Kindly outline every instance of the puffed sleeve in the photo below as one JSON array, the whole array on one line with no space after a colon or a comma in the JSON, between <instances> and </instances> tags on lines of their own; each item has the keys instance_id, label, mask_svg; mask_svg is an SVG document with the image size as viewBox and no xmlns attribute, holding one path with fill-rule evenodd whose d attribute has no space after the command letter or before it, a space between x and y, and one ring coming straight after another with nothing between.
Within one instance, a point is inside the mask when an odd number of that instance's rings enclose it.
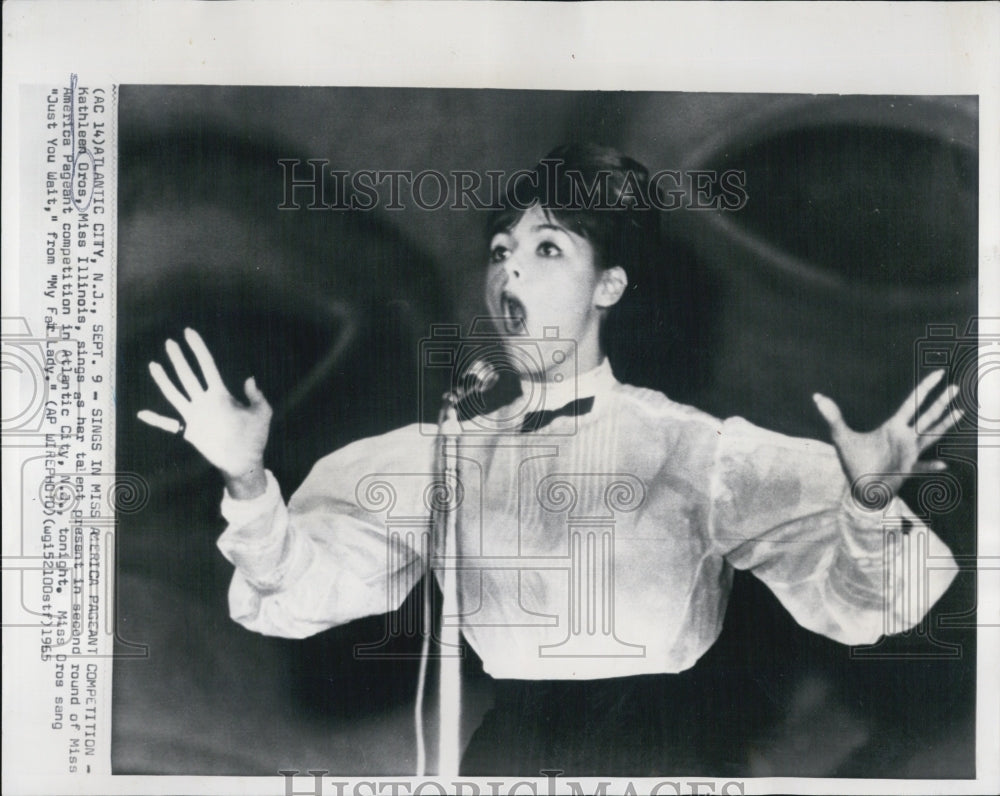
<instances>
[{"instance_id":1,"label":"puffed sleeve","mask_svg":"<svg viewBox=\"0 0 1000 796\"><path fill-rule=\"evenodd\" d=\"M949 548L897 498L880 510L866 511L854 501L834 447L818 441L794 438L763 430L738 417L723 423L710 479L710 534L718 552L735 568L748 570L765 582L800 625L846 644L873 643L881 636L916 626L945 591L956 573Z\"/></svg>"},{"instance_id":2,"label":"puffed sleeve","mask_svg":"<svg viewBox=\"0 0 1000 796\"><path fill-rule=\"evenodd\" d=\"M228 524L216 544L236 569L228 592L231 618L251 630L268 635L302 638L360 617L395 610L425 572L431 520L428 493L434 483L434 438L424 426L414 425L355 442L321 459L286 505L274 476L268 471L266 493L251 500L236 500L225 493L221 510Z\"/></svg>"}]
</instances>

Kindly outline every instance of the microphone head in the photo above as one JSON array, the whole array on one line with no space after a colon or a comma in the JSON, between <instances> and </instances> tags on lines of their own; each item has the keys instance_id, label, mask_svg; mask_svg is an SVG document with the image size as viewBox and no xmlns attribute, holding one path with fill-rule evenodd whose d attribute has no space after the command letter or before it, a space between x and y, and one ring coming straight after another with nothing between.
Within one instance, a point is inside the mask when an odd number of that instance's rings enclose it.
<instances>
[{"instance_id":1,"label":"microphone head","mask_svg":"<svg viewBox=\"0 0 1000 796\"><path fill-rule=\"evenodd\" d=\"M484 359L476 359L466 371L464 379L466 385L465 394L488 392L499 380L499 372L493 364Z\"/></svg>"}]
</instances>

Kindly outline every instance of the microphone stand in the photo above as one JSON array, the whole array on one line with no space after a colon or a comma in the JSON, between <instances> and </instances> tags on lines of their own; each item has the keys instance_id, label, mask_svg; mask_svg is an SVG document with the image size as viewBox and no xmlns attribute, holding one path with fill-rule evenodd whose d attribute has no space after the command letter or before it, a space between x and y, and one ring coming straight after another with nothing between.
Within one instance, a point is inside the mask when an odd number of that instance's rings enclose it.
<instances>
[{"instance_id":1,"label":"microphone stand","mask_svg":"<svg viewBox=\"0 0 1000 796\"><path fill-rule=\"evenodd\" d=\"M456 568L449 571L448 558L457 559L458 489L459 485L458 448L462 429L458 419L457 405L463 397L463 390L445 392L438 420L437 440L439 454L438 471L446 500L439 502L439 508L435 515L435 532L430 551L431 561L430 572L437 575L443 595L439 626L440 652L439 656L438 729L438 776L457 778L461 754L460 731L461 707L461 665L459 629L459 606ZM423 704L430 637L434 632L432 604L433 584L429 582L424 595L424 631L415 716L417 744L417 776L426 776L426 756L423 725ZM450 625L446 621L449 616L453 620Z\"/></svg>"},{"instance_id":2,"label":"microphone stand","mask_svg":"<svg viewBox=\"0 0 1000 796\"><path fill-rule=\"evenodd\" d=\"M444 403L439 420L439 437L441 441L441 468L448 499L440 516L444 526L444 545L438 557L443 566L439 568L443 598L440 627L441 654L439 672L439 721L438 776L458 778L461 753L460 733L461 697L460 613L458 590L458 553L459 465L458 461L459 441L462 431L458 418L457 406L461 396L454 392L447 392L444 397ZM455 565L449 568L448 559Z\"/></svg>"},{"instance_id":3,"label":"microphone stand","mask_svg":"<svg viewBox=\"0 0 1000 796\"><path fill-rule=\"evenodd\" d=\"M473 362L456 388L445 393L438 419L437 439L439 455L437 467L446 500L439 501L430 555L430 571L438 576L443 597L439 626L439 700L438 776L457 778L461 759L461 680L460 607L458 589L458 518L460 503L459 441L463 431L458 418L458 405L468 395L485 393L498 381L498 370L484 359ZM417 776L425 776L426 762L422 713L430 637L434 629L432 604L433 584L429 583L425 590L424 609L424 630L415 717L417 741Z\"/></svg>"}]
</instances>

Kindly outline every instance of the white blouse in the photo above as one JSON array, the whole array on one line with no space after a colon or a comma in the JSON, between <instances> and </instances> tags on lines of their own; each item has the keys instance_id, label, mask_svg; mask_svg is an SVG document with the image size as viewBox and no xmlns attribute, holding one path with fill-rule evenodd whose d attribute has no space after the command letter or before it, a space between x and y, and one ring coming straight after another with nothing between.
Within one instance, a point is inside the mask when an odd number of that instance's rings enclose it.
<instances>
[{"instance_id":1,"label":"white blouse","mask_svg":"<svg viewBox=\"0 0 1000 796\"><path fill-rule=\"evenodd\" d=\"M229 594L231 617L254 632L301 638L360 617L395 610L430 566L458 571L462 632L494 678L581 679L682 671L692 666L720 634L735 567L748 570L765 582L800 625L846 644L868 643L917 624L953 580L955 569L949 548L896 498L880 511L864 511L853 502L835 450L827 444L768 432L738 417L722 421L652 391L619 384L606 361L595 370L543 394L529 388L517 402L493 414L465 421L460 450L458 555L433 556L432 509L443 494L437 470L436 426L415 424L349 445L320 460L286 506L271 472L265 494L244 502L224 494L222 512L229 524L217 545L236 568ZM586 415L559 417L535 432L516 433L525 409L550 408L593 395L593 407Z\"/></svg>"}]
</instances>

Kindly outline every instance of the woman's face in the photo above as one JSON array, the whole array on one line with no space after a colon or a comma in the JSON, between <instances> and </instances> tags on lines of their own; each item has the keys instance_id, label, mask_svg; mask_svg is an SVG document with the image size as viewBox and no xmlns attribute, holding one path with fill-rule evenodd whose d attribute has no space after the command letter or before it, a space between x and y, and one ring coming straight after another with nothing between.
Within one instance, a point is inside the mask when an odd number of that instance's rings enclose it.
<instances>
[{"instance_id":1,"label":"woman's face","mask_svg":"<svg viewBox=\"0 0 1000 796\"><path fill-rule=\"evenodd\" d=\"M594 250L589 241L564 227L535 204L524 212L512 229L497 233L490 242L486 295L487 306L508 346L526 350L525 342L550 341L539 344L543 361L530 367L515 357L515 364L524 376L544 378L557 370L582 372L600 362L599 334L601 318L608 303L602 286L607 276L597 263Z\"/></svg>"}]
</instances>

